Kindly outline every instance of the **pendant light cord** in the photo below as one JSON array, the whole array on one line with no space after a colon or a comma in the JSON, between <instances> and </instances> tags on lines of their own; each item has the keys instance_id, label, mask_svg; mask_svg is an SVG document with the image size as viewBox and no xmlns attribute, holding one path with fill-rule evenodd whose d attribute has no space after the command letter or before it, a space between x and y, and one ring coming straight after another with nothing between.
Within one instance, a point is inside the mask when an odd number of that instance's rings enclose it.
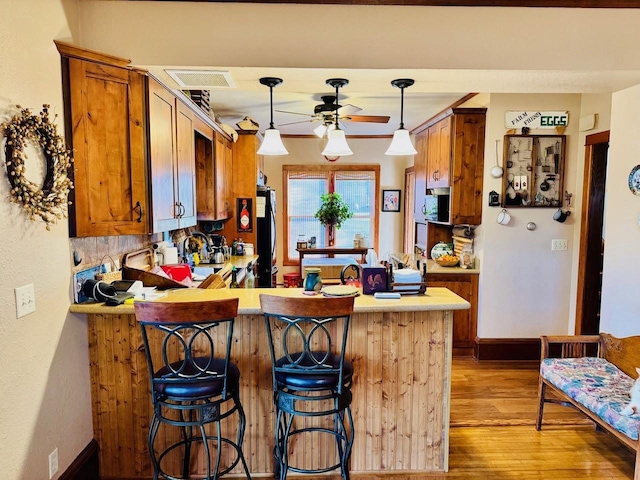
<instances>
[{"instance_id":1,"label":"pendant light cord","mask_svg":"<svg viewBox=\"0 0 640 480\"><path fill-rule=\"evenodd\" d=\"M274 129L273 112L273 87L271 84L270 89L270 129Z\"/></svg>"},{"instance_id":2,"label":"pendant light cord","mask_svg":"<svg viewBox=\"0 0 640 480\"><path fill-rule=\"evenodd\" d=\"M402 129L404 129L403 115L404 105L404 88L406 87L402 87L401 90L401 116L399 128Z\"/></svg>"},{"instance_id":3,"label":"pendant light cord","mask_svg":"<svg viewBox=\"0 0 640 480\"><path fill-rule=\"evenodd\" d=\"M338 118L339 98L338 99L339 93L339 86L336 82L336 109L334 114L335 116L335 123L336 129L339 129Z\"/></svg>"}]
</instances>

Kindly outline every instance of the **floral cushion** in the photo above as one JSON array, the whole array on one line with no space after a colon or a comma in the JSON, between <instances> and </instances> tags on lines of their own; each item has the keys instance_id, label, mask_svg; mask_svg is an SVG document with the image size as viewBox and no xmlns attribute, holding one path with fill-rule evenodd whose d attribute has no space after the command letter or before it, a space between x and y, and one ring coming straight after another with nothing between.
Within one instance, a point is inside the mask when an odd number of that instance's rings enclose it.
<instances>
[{"instance_id":1,"label":"floral cushion","mask_svg":"<svg viewBox=\"0 0 640 480\"><path fill-rule=\"evenodd\" d=\"M620 415L621 410L630 402L629 391L635 381L605 359L592 357L582 357L580 358L547 358L542 361L540 374L547 381L561 390L570 397L597 415L620 432L635 440L639 438L640 417L639 413L629 416Z\"/></svg>"}]
</instances>

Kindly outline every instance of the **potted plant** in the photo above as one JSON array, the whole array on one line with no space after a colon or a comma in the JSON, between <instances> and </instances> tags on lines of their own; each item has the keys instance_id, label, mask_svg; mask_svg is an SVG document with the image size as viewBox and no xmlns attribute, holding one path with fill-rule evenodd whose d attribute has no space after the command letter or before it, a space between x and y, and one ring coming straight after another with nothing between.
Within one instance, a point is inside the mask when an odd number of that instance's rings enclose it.
<instances>
[{"instance_id":1,"label":"potted plant","mask_svg":"<svg viewBox=\"0 0 640 480\"><path fill-rule=\"evenodd\" d=\"M335 226L335 228L339 229L344 221L352 217L353 213L338 193L321 194L322 203L319 209L315 214L315 218L319 219L321 224L327 226Z\"/></svg>"}]
</instances>

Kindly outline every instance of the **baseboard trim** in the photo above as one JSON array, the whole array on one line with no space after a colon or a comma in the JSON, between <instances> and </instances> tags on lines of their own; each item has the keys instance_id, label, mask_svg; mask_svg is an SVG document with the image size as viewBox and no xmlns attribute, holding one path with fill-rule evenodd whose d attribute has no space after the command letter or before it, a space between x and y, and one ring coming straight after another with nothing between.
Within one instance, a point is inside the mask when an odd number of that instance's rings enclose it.
<instances>
[{"instance_id":1,"label":"baseboard trim","mask_svg":"<svg viewBox=\"0 0 640 480\"><path fill-rule=\"evenodd\" d=\"M59 478L59 480L100 480L99 473L99 447L96 440L92 439L89 443L76 458L69 467Z\"/></svg>"},{"instance_id":2,"label":"baseboard trim","mask_svg":"<svg viewBox=\"0 0 640 480\"><path fill-rule=\"evenodd\" d=\"M475 358L480 361L485 360L515 361L530 360L539 360L541 352L541 343L539 338L502 338L498 339L480 338L476 337L475 342Z\"/></svg>"}]
</instances>

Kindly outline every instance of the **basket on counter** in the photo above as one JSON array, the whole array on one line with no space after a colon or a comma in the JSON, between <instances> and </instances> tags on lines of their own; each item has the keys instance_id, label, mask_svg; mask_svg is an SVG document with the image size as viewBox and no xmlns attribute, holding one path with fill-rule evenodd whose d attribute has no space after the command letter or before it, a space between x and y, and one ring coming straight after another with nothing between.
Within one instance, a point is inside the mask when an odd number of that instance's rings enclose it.
<instances>
[{"instance_id":1,"label":"basket on counter","mask_svg":"<svg viewBox=\"0 0 640 480\"><path fill-rule=\"evenodd\" d=\"M453 267L458 265L459 263L459 259L457 256L451 255L444 255L442 256L435 259L435 260L438 265L445 267Z\"/></svg>"}]
</instances>

